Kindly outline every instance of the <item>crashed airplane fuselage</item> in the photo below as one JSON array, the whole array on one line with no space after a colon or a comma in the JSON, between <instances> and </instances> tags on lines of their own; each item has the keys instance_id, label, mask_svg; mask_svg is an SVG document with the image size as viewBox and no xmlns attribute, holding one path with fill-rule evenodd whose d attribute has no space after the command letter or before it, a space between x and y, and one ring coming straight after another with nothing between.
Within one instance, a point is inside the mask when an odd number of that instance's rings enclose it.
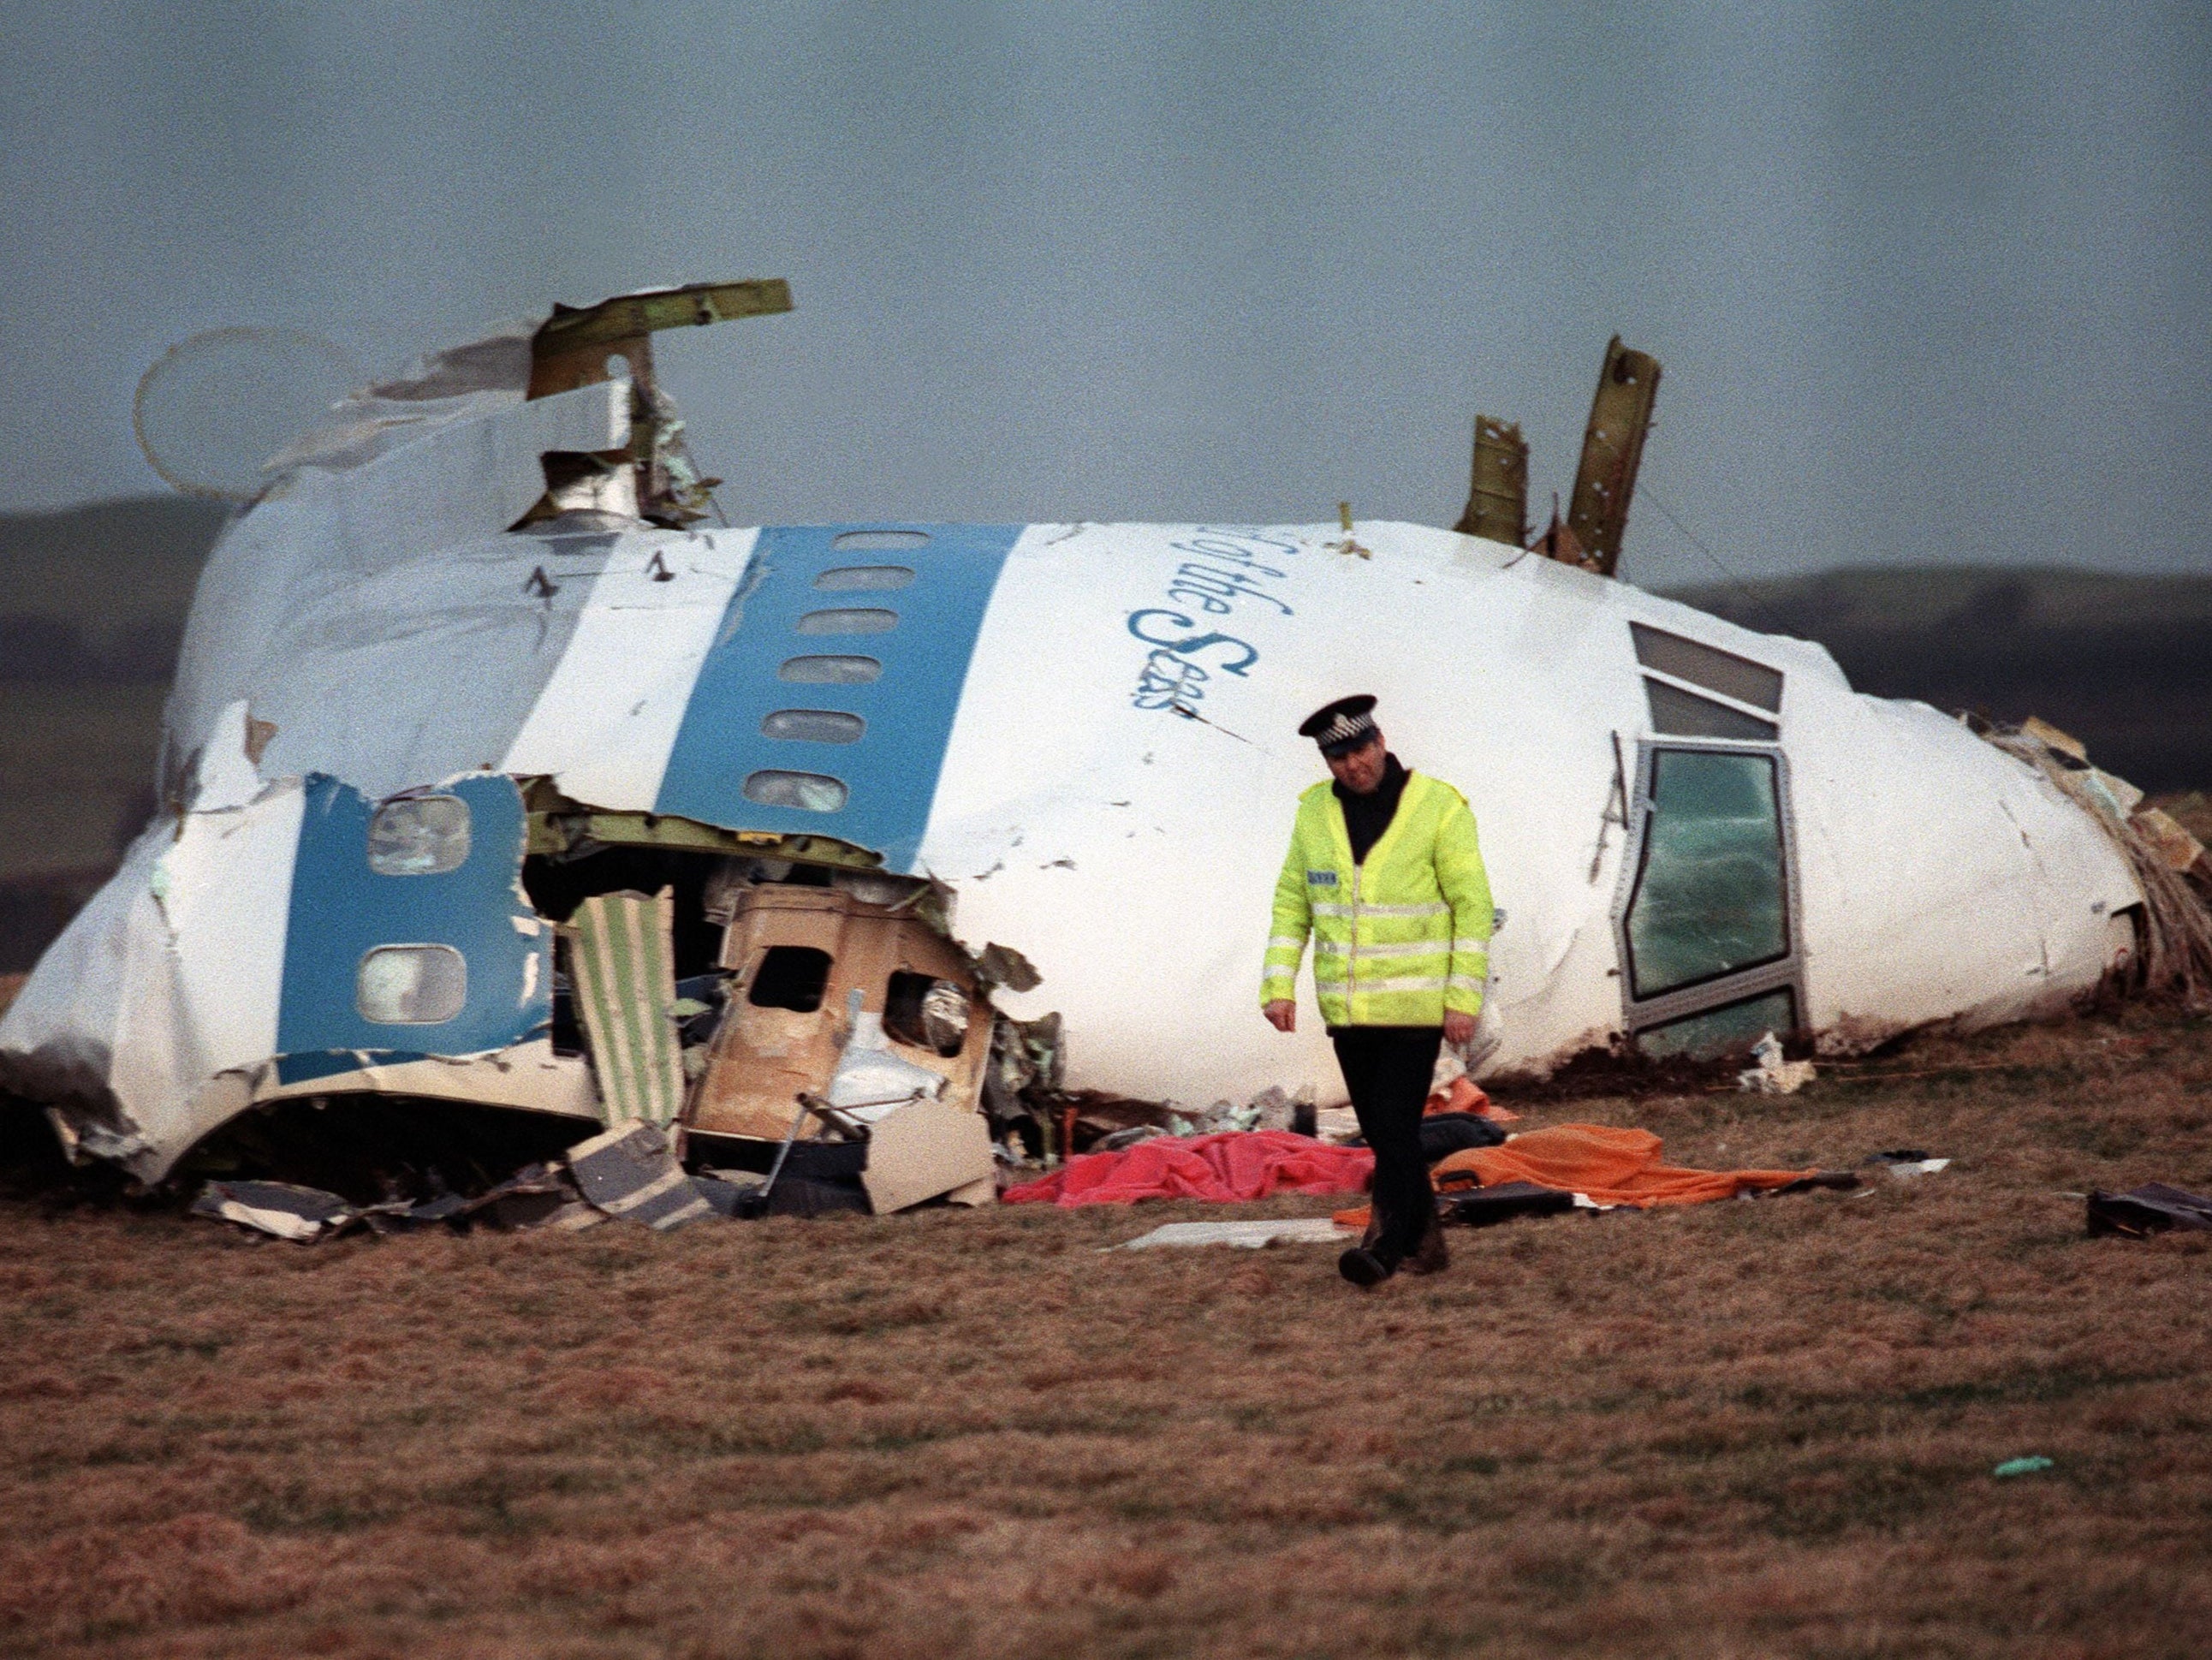
<instances>
[{"instance_id":1,"label":"crashed airplane fuselage","mask_svg":"<svg viewBox=\"0 0 2212 1660\"><path fill-rule=\"evenodd\" d=\"M593 896L663 893L667 979L726 988L727 1007L668 1108L696 1131L775 1138L791 1103L865 1031L887 1062L941 1074L949 1101L975 1106L994 1018L1063 1018L1067 1086L1201 1102L1280 1085L1341 1095L1316 1011L1286 1039L1258 1017L1258 967L1293 799L1320 771L1296 724L1328 698L1371 690L1396 753L1462 788L1476 812L1499 911L1478 1071L1540 1071L1594 1045L1682 1054L1792 1031L1849 1047L1929 1022L2021 1018L2080 997L2136 951L2136 881L2096 824L2039 774L1926 706L1858 696L1817 645L1760 635L1511 545L1421 526L860 524L717 530L647 523L623 466L657 406L626 376L548 389L521 337L435 359L413 382L368 395L231 525L203 575L167 717L161 816L45 959L0 1026L0 1085L46 1103L77 1146L155 1179L205 1134L257 1103L367 1091L604 1118L605 1088L577 1009L572 928ZM987 941L1014 948L1040 977L975 972ZM559 457L616 458L562 496Z\"/></svg>"}]
</instances>

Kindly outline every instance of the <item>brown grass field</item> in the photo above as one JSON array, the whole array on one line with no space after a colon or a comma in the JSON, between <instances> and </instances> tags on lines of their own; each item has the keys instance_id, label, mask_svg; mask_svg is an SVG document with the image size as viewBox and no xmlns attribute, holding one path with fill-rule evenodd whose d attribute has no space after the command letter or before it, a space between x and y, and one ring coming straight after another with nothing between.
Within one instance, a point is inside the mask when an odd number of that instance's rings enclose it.
<instances>
[{"instance_id":1,"label":"brown grass field","mask_svg":"<svg viewBox=\"0 0 2212 1660\"><path fill-rule=\"evenodd\" d=\"M1956 1158L1945 1174L1829 1193L1459 1231L1449 1275L1354 1292L1318 1247L1099 1254L1196 1206L1067 1213L1023 1208L565 1235L436 1234L294 1248L159 1209L20 1198L0 1206L0 1652L141 1656L1337 1656L1486 1654L2134 1657L2202 1654L2212 1595L2212 1236L2087 1239L2079 1192L2160 1179L2212 1191L2212 1023L2143 1006L2048 1026L1916 1043L1781 1101L1721 1092L1529 1104L1526 1122L1641 1122L1686 1163L1841 1165L1903 1144ZM2053 1458L2050 1472L2001 1481L1991 1468L2026 1453ZM1322 1212L1311 1199L1245 1211Z\"/></svg>"}]
</instances>

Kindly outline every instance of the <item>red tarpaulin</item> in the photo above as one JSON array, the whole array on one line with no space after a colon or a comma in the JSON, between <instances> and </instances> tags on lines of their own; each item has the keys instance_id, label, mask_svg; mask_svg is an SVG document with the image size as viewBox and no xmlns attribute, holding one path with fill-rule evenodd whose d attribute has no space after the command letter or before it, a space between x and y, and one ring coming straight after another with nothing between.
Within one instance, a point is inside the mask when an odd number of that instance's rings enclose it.
<instances>
[{"instance_id":1,"label":"red tarpaulin","mask_svg":"<svg viewBox=\"0 0 2212 1660\"><path fill-rule=\"evenodd\" d=\"M1000 1195L1003 1202L1049 1202L1066 1207L1161 1199L1193 1199L1218 1202L1245 1201L1285 1193L1340 1193L1362 1190L1371 1175L1374 1157L1367 1149L1337 1147L1285 1131L1228 1132L1187 1140L1163 1135L1119 1151L1078 1156L1041 1180L1010 1189Z\"/></svg>"}]
</instances>

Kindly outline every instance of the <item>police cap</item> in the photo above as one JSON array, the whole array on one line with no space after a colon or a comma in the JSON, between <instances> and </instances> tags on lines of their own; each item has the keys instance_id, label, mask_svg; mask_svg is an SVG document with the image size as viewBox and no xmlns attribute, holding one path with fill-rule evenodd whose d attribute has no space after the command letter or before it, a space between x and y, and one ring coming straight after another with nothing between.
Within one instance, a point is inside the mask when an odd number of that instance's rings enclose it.
<instances>
[{"instance_id":1,"label":"police cap","mask_svg":"<svg viewBox=\"0 0 2212 1660\"><path fill-rule=\"evenodd\" d=\"M1334 759L1364 745L1378 730L1372 714L1377 698L1365 694L1343 697L1324 706L1306 719L1298 728L1300 735L1315 739L1324 756Z\"/></svg>"}]
</instances>

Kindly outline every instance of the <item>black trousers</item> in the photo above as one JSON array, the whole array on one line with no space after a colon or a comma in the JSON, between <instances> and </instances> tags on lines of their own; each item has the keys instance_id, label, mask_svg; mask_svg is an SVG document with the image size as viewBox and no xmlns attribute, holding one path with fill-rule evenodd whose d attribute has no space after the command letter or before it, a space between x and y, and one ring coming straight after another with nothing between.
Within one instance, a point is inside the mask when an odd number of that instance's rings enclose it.
<instances>
[{"instance_id":1,"label":"black trousers","mask_svg":"<svg viewBox=\"0 0 2212 1660\"><path fill-rule=\"evenodd\" d=\"M1372 1026L1331 1027L1331 1035L1363 1137L1376 1157L1371 1197L1380 1231L1373 1250L1393 1268L1414 1253L1434 1214L1435 1198L1420 1141L1419 1127L1442 1039L1442 1028Z\"/></svg>"}]
</instances>

